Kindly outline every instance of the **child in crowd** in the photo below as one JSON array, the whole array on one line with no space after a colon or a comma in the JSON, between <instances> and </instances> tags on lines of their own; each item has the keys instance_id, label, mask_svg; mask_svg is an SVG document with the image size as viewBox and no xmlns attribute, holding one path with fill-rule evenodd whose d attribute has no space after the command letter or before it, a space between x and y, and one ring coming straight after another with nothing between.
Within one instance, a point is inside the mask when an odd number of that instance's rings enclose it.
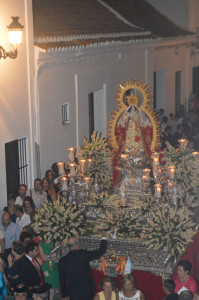
<instances>
[{"instance_id":1,"label":"child in crowd","mask_svg":"<svg viewBox=\"0 0 199 300\"><path fill-rule=\"evenodd\" d=\"M179 298L178 294L174 293L175 286L175 282L173 280L167 279L166 279L163 284L163 289L166 294L166 296L165 300L175 300L179 299Z\"/></svg>"}]
</instances>

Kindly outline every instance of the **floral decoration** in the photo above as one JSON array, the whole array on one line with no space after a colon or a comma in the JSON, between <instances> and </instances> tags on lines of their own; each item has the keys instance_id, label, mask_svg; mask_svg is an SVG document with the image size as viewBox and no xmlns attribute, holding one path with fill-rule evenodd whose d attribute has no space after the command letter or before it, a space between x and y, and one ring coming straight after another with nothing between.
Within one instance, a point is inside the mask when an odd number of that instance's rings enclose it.
<instances>
[{"instance_id":1,"label":"floral decoration","mask_svg":"<svg viewBox=\"0 0 199 300\"><path fill-rule=\"evenodd\" d=\"M107 192L108 191L104 191L100 193L90 192L92 193L90 193L88 201L85 203L90 206L95 206L97 208L102 208L102 209L106 207L107 207L108 203L108 200L109 196Z\"/></svg>"},{"instance_id":2,"label":"floral decoration","mask_svg":"<svg viewBox=\"0 0 199 300\"><path fill-rule=\"evenodd\" d=\"M60 244L66 245L67 241L70 236L78 236L81 232L81 227L83 222L83 218L82 213L74 208L64 201L61 203L58 202L54 203L50 203L48 202L43 204L43 206L35 217L35 221L33 225L33 228L37 234L40 239L44 240L50 240L56 246Z\"/></svg>"},{"instance_id":3,"label":"floral decoration","mask_svg":"<svg viewBox=\"0 0 199 300\"><path fill-rule=\"evenodd\" d=\"M198 158L193 157L193 155L190 150L185 147L182 147L182 149L176 149L173 147L168 143L167 142L167 146L164 152L168 166L174 165L176 168L176 172L175 179L176 177L178 187L182 189L181 190L185 191L183 199L185 204L189 205L193 203L187 203L186 198L189 198L186 196L195 196L192 198L193 202L197 197L199 193L199 186L198 182L199 172L199 163ZM187 199L191 200L191 198Z\"/></svg>"},{"instance_id":4,"label":"floral decoration","mask_svg":"<svg viewBox=\"0 0 199 300\"><path fill-rule=\"evenodd\" d=\"M84 141L85 145L81 146L79 149L79 158L82 159L87 159L89 158L93 160L93 164L91 168L87 168L86 173L87 176L93 178L94 183L98 183L103 184L103 190L108 190L112 188L113 171L112 164L112 152L110 149L107 139L101 137L101 133L94 131L92 135L91 134L91 139L90 143L84 136Z\"/></svg>"},{"instance_id":5,"label":"floral decoration","mask_svg":"<svg viewBox=\"0 0 199 300\"><path fill-rule=\"evenodd\" d=\"M120 210L114 211L108 212L110 211L106 211L106 214L101 216L98 221L99 221L96 225L94 229L95 232L100 232L101 230L106 231L112 233L112 234L114 238L119 237L134 237L138 236L139 229L140 231L139 225L136 221L137 216L132 214L128 211L121 209Z\"/></svg>"},{"instance_id":6,"label":"floral decoration","mask_svg":"<svg viewBox=\"0 0 199 300\"><path fill-rule=\"evenodd\" d=\"M185 251L186 246L192 241L194 236L196 232L194 231L195 225L190 216L186 207L184 206L180 208L176 207L166 208L156 208L155 210L151 210L151 218L147 219L147 223L143 229L140 236L146 245L150 248L157 250L161 250L170 251L171 254L182 253Z\"/></svg>"}]
</instances>

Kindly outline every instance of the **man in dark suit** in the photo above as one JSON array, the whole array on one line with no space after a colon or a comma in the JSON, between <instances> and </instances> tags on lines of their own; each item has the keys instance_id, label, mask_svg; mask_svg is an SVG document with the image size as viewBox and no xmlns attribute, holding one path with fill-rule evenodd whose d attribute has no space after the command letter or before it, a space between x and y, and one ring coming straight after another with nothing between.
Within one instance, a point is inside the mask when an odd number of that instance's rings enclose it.
<instances>
[{"instance_id":1,"label":"man in dark suit","mask_svg":"<svg viewBox=\"0 0 199 300\"><path fill-rule=\"evenodd\" d=\"M93 300L96 288L95 287L94 279L92 275L92 272L90 267L89 262L95 259L97 259L105 253L107 248L107 241L104 239L101 240L100 246L98 250L90 251L79 249L80 247L79 238L73 237L68 240L68 245L70 250L67 255L60 259L59 264L60 286L61 292L63 299L68 300L68 299L73 300Z\"/></svg>"},{"instance_id":2,"label":"man in dark suit","mask_svg":"<svg viewBox=\"0 0 199 300\"><path fill-rule=\"evenodd\" d=\"M33 240L29 240L31 241L28 241L25 247L25 252L24 256L20 259L19 268L19 282L23 283L25 285L29 288L31 288L35 286L39 286L44 284L44 276L40 265L36 258L38 257L39 253L39 247L37 243ZM28 293L28 298L32 296L31 292Z\"/></svg>"}]
</instances>

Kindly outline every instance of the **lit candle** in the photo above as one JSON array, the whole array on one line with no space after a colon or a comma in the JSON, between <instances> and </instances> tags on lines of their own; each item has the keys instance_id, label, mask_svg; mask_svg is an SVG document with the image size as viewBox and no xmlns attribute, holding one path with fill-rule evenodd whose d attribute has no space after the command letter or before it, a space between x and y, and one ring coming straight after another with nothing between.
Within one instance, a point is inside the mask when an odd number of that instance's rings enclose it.
<instances>
[{"instance_id":1,"label":"lit candle","mask_svg":"<svg viewBox=\"0 0 199 300\"><path fill-rule=\"evenodd\" d=\"M89 158L87 161L88 163L88 167L91 168L93 164L93 159Z\"/></svg>"},{"instance_id":2,"label":"lit candle","mask_svg":"<svg viewBox=\"0 0 199 300\"><path fill-rule=\"evenodd\" d=\"M147 181L147 179L146 175L143 175L142 178L143 181Z\"/></svg>"},{"instance_id":3,"label":"lit candle","mask_svg":"<svg viewBox=\"0 0 199 300\"><path fill-rule=\"evenodd\" d=\"M155 189L155 197L159 198L157 199L161 198L161 184L156 184L154 185Z\"/></svg>"},{"instance_id":4,"label":"lit candle","mask_svg":"<svg viewBox=\"0 0 199 300\"><path fill-rule=\"evenodd\" d=\"M66 177L62 177L60 180L60 181L62 184L62 190L64 191L68 191L68 179Z\"/></svg>"},{"instance_id":5,"label":"lit candle","mask_svg":"<svg viewBox=\"0 0 199 300\"><path fill-rule=\"evenodd\" d=\"M182 149L182 148L187 146L188 141L185 139L180 139L179 141L180 145L180 149Z\"/></svg>"},{"instance_id":6,"label":"lit candle","mask_svg":"<svg viewBox=\"0 0 199 300\"><path fill-rule=\"evenodd\" d=\"M143 178L145 175L146 181L149 181L150 179L150 174L151 170L146 168L146 169L143 170L144 174Z\"/></svg>"},{"instance_id":7,"label":"lit candle","mask_svg":"<svg viewBox=\"0 0 199 300\"><path fill-rule=\"evenodd\" d=\"M65 170L64 167L65 163L63 162L59 162L57 163L59 170L59 175L64 175L65 174Z\"/></svg>"},{"instance_id":8,"label":"lit candle","mask_svg":"<svg viewBox=\"0 0 199 300\"><path fill-rule=\"evenodd\" d=\"M84 177L85 189L86 190L88 191L90 188L91 182L91 178L89 177Z\"/></svg>"},{"instance_id":9,"label":"lit candle","mask_svg":"<svg viewBox=\"0 0 199 300\"><path fill-rule=\"evenodd\" d=\"M128 159L129 155L127 154L121 154L121 158L124 162L125 161Z\"/></svg>"},{"instance_id":10,"label":"lit candle","mask_svg":"<svg viewBox=\"0 0 199 300\"><path fill-rule=\"evenodd\" d=\"M193 157L195 158L199 158L199 152L192 152Z\"/></svg>"},{"instance_id":11,"label":"lit candle","mask_svg":"<svg viewBox=\"0 0 199 300\"><path fill-rule=\"evenodd\" d=\"M175 177L175 173L176 167L174 166L170 166L168 167L169 177L170 179L174 179Z\"/></svg>"},{"instance_id":12,"label":"lit candle","mask_svg":"<svg viewBox=\"0 0 199 300\"><path fill-rule=\"evenodd\" d=\"M69 155L68 156L68 160L72 162L74 162L74 158L75 148L71 147L72 148L68 148Z\"/></svg>"},{"instance_id":13,"label":"lit candle","mask_svg":"<svg viewBox=\"0 0 199 300\"><path fill-rule=\"evenodd\" d=\"M155 152L152 154L153 165L154 164L156 166L160 165L159 164L159 153Z\"/></svg>"},{"instance_id":14,"label":"lit candle","mask_svg":"<svg viewBox=\"0 0 199 300\"><path fill-rule=\"evenodd\" d=\"M85 171L85 166L86 160L82 159L80 161L79 159L80 168L80 172L84 173Z\"/></svg>"},{"instance_id":15,"label":"lit candle","mask_svg":"<svg viewBox=\"0 0 199 300\"><path fill-rule=\"evenodd\" d=\"M71 177L75 177L75 166L77 166L73 163L72 163L70 164L69 165L70 171L70 175Z\"/></svg>"}]
</instances>

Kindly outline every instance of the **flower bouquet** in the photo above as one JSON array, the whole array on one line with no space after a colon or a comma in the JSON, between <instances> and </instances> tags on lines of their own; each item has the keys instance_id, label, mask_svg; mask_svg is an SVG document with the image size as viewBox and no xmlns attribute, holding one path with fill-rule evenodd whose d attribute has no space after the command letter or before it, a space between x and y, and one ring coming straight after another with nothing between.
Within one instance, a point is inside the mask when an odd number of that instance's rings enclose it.
<instances>
[{"instance_id":1,"label":"flower bouquet","mask_svg":"<svg viewBox=\"0 0 199 300\"><path fill-rule=\"evenodd\" d=\"M147 224L143 229L140 236L146 245L150 248L157 250L161 250L170 251L174 256L177 252L182 253L185 251L185 247L192 241L195 234L194 227L195 229L195 223L191 219L191 217L186 207L185 206L180 208L175 207L167 208L156 208L156 210L151 210L151 218L147 220Z\"/></svg>"},{"instance_id":2,"label":"flower bouquet","mask_svg":"<svg viewBox=\"0 0 199 300\"><path fill-rule=\"evenodd\" d=\"M49 240L53 242L54 246L58 246L60 244L66 245L67 241L70 236L78 236L81 232L81 228L83 221L83 217L80 211L76 211L76 209L71 206L65 201L61 203L58 202L54 203L50 203L48 202L43 204L43 206L36 216L35 219L35 223L33 224L33 228L37 234L40 239L45 240Z\"/></svg>"},{"instance_id":3,"label":"flower bouquet","mask_svg":"<svg viewBox=\"0 0 199 300\"><path fill-rule=\"evenodd\" d=\"M113 175L112 164L112 153L108 144L107 139L101 137L101 133L97 132L94 131L92 135L91 134L91 139L90 143L84 136L84 141L85 145L81 146L79 149L79 158L82 159L92 159L93 163L92 167L87 169L86 171L86 175L91 178L92 178L94 183L98 183L103 185L103 190L109 190L112 186L112 179Z\"/></svg>"},{"instance_id":4,"label":"flower bouquet","mask_svg":"<svg viewBox=\"0 0 199 300\"><path fill-rule=\"evenodd\" d=\"M118 211L107 211L105 215L101 216L101 217L96 225L94 229L95 232L100 232L101 230L106 231L112 233L113 237L114 238L118 237L122 238L129 237L137 237L138 235L139 229L140 231L139 225L136 221L137 215L133 215L128 211L122 209Z\"/></svg>"}]
</instances>

